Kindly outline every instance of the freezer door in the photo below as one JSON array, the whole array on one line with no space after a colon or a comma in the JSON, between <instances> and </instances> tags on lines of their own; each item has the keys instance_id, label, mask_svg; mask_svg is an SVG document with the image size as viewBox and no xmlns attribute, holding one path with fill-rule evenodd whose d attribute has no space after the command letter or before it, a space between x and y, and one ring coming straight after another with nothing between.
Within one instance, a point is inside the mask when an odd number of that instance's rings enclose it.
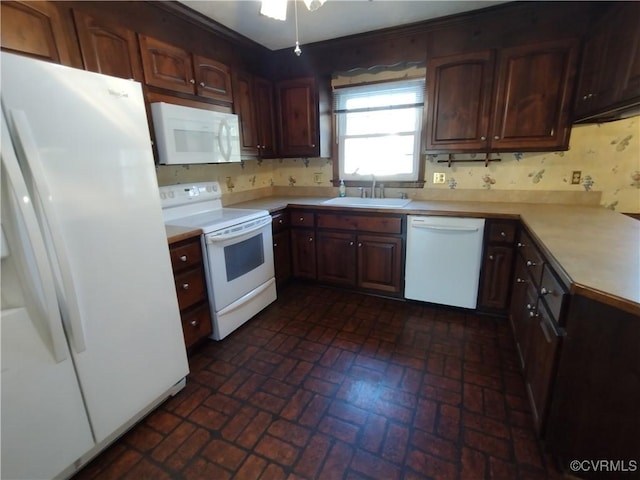
<instances>
[{"instance_id":1,"label":"freezer door","mask_svg":"<svg viewBox=\"0 0 640 480\"><path fill-rule=\"evenodd\" d=\"M2 123L1 198L3 254L1 264L1 277L2 309L0 318L1 356L1 478L12 479L37 479L52 478L59 474L95 445L59 314L52 274L26 187L20 176L20 172L3 119Z\"/></svg>"},{"instance_id":2,"label":"freezer door","mask_svg":"<svg viewBox=\"0 0 640 480\"><path fill-rule=\"evenodd\" d=\"M139 83L78 70L9 54L2 52L2 104L22 169L33 197L54 269L65 326L96 441L100 442L163 395L189 373L157 183L142 92Z\"/></svg>"}]
</instances>

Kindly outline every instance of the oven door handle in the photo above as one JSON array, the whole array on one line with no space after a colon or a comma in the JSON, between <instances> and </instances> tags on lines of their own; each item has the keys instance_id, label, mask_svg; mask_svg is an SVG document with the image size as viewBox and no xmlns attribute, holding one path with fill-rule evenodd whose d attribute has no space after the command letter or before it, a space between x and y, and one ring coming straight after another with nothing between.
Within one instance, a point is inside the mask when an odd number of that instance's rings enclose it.
<instances>
[{"instance_id":1,"label":"oven door handle","mask_svg":"<svg viewBox=\"0 0 640 480\"><path fill-rule=\"evenodd\" d=\"M254 225L230 233L218 234L213 233L206 236L206 242L211 244L236 238L252 233L263 228L267 224L271 223L271 217L267 216L253 221Z\"/></svg>"}]
</instances>

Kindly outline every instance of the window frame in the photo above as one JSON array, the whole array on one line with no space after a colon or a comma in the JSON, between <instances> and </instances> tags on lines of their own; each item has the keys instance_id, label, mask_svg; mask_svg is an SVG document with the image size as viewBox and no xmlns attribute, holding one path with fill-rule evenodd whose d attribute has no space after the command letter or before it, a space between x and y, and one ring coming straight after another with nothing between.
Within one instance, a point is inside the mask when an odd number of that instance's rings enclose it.
<instances>
[{"instance_id":1,"label":"window frame","mask_svg":"<svg viewBox=\"0 0 640 480\"><path fill-rule=\"evenodd\" d=\"M426 119L426 85L423 85L425 98L425 103L422 109L420 130L416 132L417 136L416 143L419 147L417 167L417 180L381 180L387 187L396 188L423 188L425 184L424 176L425 172L424 149L424 127ZM335 112L335 100L332 99L332 128L334 139L332 143L333 173L333 177L332 182L334 186L338 186L341 180L340 169L341 164L338 119L339 114ZM368 186L372 183L369 175L363 175L361 180L349 179L344 178L342 179L347 187L353 187ZM385 84L399 83L398 80L385 80L379 82L375 82L359 85L363 87ZM416 81L425 79L415 78Z\"/></svg>"}]
</instances>

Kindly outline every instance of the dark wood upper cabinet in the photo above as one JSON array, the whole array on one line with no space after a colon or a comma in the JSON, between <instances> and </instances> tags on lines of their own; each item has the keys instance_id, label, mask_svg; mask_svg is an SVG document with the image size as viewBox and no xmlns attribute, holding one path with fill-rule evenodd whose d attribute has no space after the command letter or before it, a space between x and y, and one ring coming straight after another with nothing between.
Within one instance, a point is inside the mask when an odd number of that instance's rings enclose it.
<instances>
[{"instance_id":1,"label":"dark wood upper cabinet","mask_svg":"<svg viewBox=\"0 0 640 480\"><path fill-rule=\"evenodd\" d=\"M530 151L561 150L568 148L570 125L570 110L577 59L577 41L567 39L502 49L497 51L490 50L430 59L427 66L427 102L425 147L427 152Z\"/></svg>"},{"instance_id":2,"label":"dark wood upper cabinet","mask_svg":"<svg viewBox=\"0 0 640 480\"><path fill-rule=\"evenodd\" d=\"M56 5L52 2L31 2L3 1L0 5L0 39L2 50L26 55L40 59L71 66L74 66L67 43L65 29Z\"/></svg>"},{"instance_id":3,"label":"dark wood upper cabinet","mask_svg":"<svg viewBox=\"0 0 640 480\"><path fill-rule=\"evenodd\" d=\"M482 150L487 148L489 143L487 139L491 109L494 63L494 54L492 50L437 58L429 62L426 81L427 85L425 127L425 147L427 151L454 149Z\"/></svg>"},{"instance_id":4,"label":"dark wood upper cabinet","mask_svg":"<svg viewBox=\"0 0 640 480\"><path fill-rule=\"evenodd\" d=\"M615 116L615 111L634 106L640 103L640 2L611 2L586 36L583 46L581 67L578 82L575 106L575 117L577 121L593 119L597 120Z\"/></svg>"},{"instance_id":5,"label":"dark wood upper cabinet","mask_svg":"<svg viewBox=\"0 0 640 480\"><path fill-rule=\"evenodd\" d=\"M222 63L199 55L193 54L179 47L139 33L139 39L145 82L148 85L178 92L195 95L220 101L226 103L231 103L233 99L230 68Z\"/></svg>"},{"instance_id":6,"label":"dark wood upper cabinet","mask_svg":"<svg viewBox=\"0 0 640 480\"><path fill-rule=\"evenodd\" d=\"M274 104L273 83L261 77L255 77L254 82L254 101L256 109L256 120L258 127L258 134L259 150L260 156L267 158L273 157L277 154L274 115Z\"/></svg>"},{"instance_id":7,"label":"dark wood upper cabinet","mask_svg":"<svg viewBox=\"0 0 640 480\"><path fill-rule=\"evenodd\" d=\"M568 149L571 121L570 117L577 63L577 41L569 39L503 49L499 54L496 95L492 131L491 146L492 150L510 151L534 150L539 151Z\"/></svg>"},{"instance_id":8,"label":"dark wood upper cabinet","mask_svg":"<svg viewBox=\"0 0 640 480\"><path fill-rule=\"evenodd\" d=\"M275 84L276 106L276 113L278 129L278 152L280 157L329 157L331 150L331 125L330 82L326 79L311 77L304 77L295 79L280 81Z\"/></svg>"},{"instance_id":9,"label":"dark wood upper cabinet","mask_svg":"<svg viewBox=\"0 0 640 480\"><path fill-rule=\"evenodd\" d=\"M317 111L318 105L315 79L311 78L293 79L276 83L276 91L279 132L279 151L282 156L318 156L318 149L319 137L317 119Z\"/></svg>"},{"instance_id":10,"label":"dark wood upper cabinet","mask_svg":"<svg viewBox=\"0 0 640 480\"><path fill-rule=\"evenodd\" d=\"M276 154L273 112L273 87L271 82L242 71L235 71L233 75L234 105L235 111L240 116L241 148L243 156L271 158Z\"/></svg>"},{"instance_id":11,"label":"dark wood upper cabinet","mask_svg":"<svg viewBox=\"0 0 640 480\"><path fill-rule=\"evenodd\" d=\"M233 75L233 89L235 93L234 110L239 116L241 139L241 154L244 156L258 156L259 152L258 128L256 120L256 113L253 89L253 76L245 72L235 71Z\"/></svg>"},{"instance_id":12,"label":"dark wood upper cabinet","mask_svg":"<svg viewBox=\"0 0 640 480\"><path fill-rule=\"evenodd\" d=\"M86 70L127 79L133 79L137 81L143 81L142 65L140 59L137 39L134 32L120 26L109 24L79 11L75 10L73 12L83 63Z\"/></svg>"},{"instance_id":13,"label":"dark wood upper cabinet","mask_svg":"<svg viewBox=\"0 0 640 480\"><path fill-rule=\"evenodd\" d=\"M214 99L229 103L233 102L231 78L231 71L230 67L220 62L198 55L193 54L193 61L197 95Z\"/></svg>"},{"instance_id":14,"label":"dark wood upper cabinet","mask_svg":"<svg viewBox=\"0 0 640 480\"><path fill-rule=\"evenodd\" d=\"M148 36L139 34L139 38L144 74L146 84L174 91L193 94L195 90L195 81L191 54L183 49Z\"/></svg>"}]
</instances>

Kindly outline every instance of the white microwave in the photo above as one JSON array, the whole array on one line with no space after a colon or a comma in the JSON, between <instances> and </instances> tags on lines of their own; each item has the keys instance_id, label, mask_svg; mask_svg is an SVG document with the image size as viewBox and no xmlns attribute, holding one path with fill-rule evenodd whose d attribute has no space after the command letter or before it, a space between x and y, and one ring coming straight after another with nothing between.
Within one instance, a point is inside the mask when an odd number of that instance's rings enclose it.
<instances>
[{"instance_id":1,"label":"white microwave","mask_svg":"<svg viewBox=\"0 0 640 480\"><path fill-rule=\"evenodd\" d=\"M165 103L151 103L151 108L159 160L160 164L170 165L183 164L221 163L241 162L238 115Z\"/></svg>"}]
</instances>

